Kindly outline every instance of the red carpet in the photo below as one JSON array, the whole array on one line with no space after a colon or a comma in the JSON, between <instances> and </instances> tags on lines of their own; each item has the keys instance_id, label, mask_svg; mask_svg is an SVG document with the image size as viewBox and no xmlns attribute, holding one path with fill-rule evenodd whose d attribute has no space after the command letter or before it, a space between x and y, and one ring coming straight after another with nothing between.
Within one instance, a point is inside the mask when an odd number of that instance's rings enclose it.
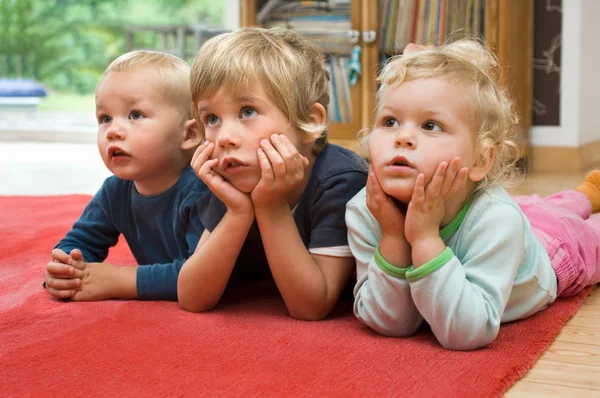
<instances>
[{"instance_id":1,"label":"red carpet","mask_svg":"<svg viewBox=\"0 0 600 398\"><path fill-rule=\"evenodd\" d=\"M72 224L88 200L88 196L55 197L0 197L0 390L3 396L257 396L499 396L528 371L570 317L576 313L589 290L569 300L559 300L546 311L527 320L504 326L498 339L488 348L473 352L453 352L441 349L428 329L409 339L385 338L370 332L351 316L351 303L341 303L329 320L311 323L292 320L286 314L282 302L273 290L255 287L229 298L213 312L202 314L185 313L173 302L137 302L115 301L92 303L61 302L51 298L41 287L51 248ZM111 255L112 261L129 264L134 261L122 243Z\"/></svg>"}]
</instances>

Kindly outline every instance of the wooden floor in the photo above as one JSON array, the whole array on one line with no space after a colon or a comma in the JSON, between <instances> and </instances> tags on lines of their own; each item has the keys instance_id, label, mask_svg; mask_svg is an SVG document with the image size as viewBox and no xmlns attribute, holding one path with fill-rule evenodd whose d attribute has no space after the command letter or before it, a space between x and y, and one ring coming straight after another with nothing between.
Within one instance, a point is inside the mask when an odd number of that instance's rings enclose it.
<instances>
[{"instance_id":1,"label":"wooden floor","mask_svg":"<svg viewBox=\"0 0 600 398\"><path fill-rule=\"evenodd\" d=\"M567 324L549 348L525 377L518 382L507 392L506 397L575 397L579 398L590 397L600 397L600 288L589 296L577 314ZM574 188L585 176L585 172L580 173L554 174L534 174L528 175L522 184L510 190L512 194L525 195L536 193L543 196L565 189Z\"/></svg>"}]
</instances>

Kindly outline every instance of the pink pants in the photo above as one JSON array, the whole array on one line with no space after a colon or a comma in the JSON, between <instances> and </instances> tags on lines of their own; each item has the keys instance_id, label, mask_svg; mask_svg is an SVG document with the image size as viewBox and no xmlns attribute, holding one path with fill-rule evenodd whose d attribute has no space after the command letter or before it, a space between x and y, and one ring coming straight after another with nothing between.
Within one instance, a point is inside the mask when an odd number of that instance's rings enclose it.
<instances>
[{"instance_id":1,"label":"pink pants","mask_svg":"<svg viewBox=\"0 0 600 398\"><path fill-rule=\"evenodd\" d=\"M591 204L587 196L579 191L565 191L543 198L536 195L530 196L514 197L517 202L530 221L534 235L539 239L549 255L553 267L557 276L558 286L557 296L571 296L576 294L585 287L600 282L600 212L591 216Z\"/></svg>"}]
</instances>

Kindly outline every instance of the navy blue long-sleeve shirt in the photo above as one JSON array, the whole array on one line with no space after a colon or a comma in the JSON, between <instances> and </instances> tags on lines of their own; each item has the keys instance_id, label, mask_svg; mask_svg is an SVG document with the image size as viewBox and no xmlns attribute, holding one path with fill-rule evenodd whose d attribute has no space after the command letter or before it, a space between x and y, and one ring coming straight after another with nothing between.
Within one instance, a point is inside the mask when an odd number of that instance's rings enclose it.
<instances>
[{"instance_id":1,"label":"navy blue long-sleeve shirt","mask_svg":"<svg viewBox=\"0 0 600 398\"><path fill-rule=\"evenodd\" d=\"M106 259L109 249L117 243L120 234L123 234L139 266L137 270L137 291L139 298L155 300L177 300L177 280L180 269L187 258L193 253L204 230L199 217L198 200L208 189L196 175L192 168L188 166L174 186L160 195L148 197L138 193L133 182L113 176L107 178L68 233L56 246L67 253L76 248L82 250L85 262L101 262Z\"/></svg>"}]
</instances>

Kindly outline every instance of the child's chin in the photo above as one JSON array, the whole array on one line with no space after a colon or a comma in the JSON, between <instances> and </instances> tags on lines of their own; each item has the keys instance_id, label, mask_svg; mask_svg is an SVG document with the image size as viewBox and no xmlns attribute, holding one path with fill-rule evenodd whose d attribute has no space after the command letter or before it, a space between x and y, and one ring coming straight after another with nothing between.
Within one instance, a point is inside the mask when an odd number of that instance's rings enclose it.
<instances>
[{"instance_id":1,"label":"child's chin","mask_svg":"<svg viewBox=\"0 0 600 398\"><path fill-rule=\"evenodd\" d=\"M396 196L393 196L393 199L398 202L407 205L410 201L412 197L412 195L400 195Z\"/></svg>"},{"instance_id":2,"label":"child's chin","mask_svg":"<svg viewBox=\"0 0 600 398\"><path fill-rule=\"evenodd\" d=\"M237 184L232 184L235 188L241 192L248 194L250 194L257 184L239 183Z\"/></svg>"},{"instance_id":3,"label":"child's chin","mask_svg":"<svg viewBox=\"0 0 600 398\"><path fill-rule=\"evenodd\" d=\"M113 175L122 180L135 181L135 179L136 175L133 175L130 173L123 172L122 170L114 169L109 168L109 170Z\"/></svg>"},{"instance_id":4,"label":"child's chin","mask_svg":"<svg viewBox=\"0 0 600 398\"><path fill-rule=\"evenodd\" d=\"M402 189L387 189L389 190L384 190L384 192L395 200L399 202L407 204L408 203L409 203L412 197L412 190Z\"/></svg>"}]
</instances>

